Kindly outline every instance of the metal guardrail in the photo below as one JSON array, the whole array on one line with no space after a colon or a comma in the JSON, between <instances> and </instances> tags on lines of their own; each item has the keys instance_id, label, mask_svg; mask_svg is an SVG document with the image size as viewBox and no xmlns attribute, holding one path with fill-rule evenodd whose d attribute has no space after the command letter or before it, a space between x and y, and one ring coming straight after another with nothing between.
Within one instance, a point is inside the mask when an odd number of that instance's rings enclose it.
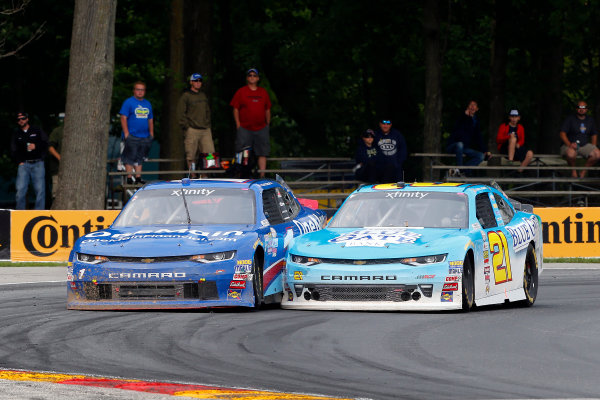
<instances>
[{"instance_id":1,"label":"metal guardrail","mask_svg":"<svg viewBox=\"0 0 600 400\"><path fill-rule=\"evenodd\" d=\"M319 200L321 207L330 210L335 210L339 205L340 201L346 198L350 192L354 190L361 182L354 179L354 174L352 168L331 168L337 163L346 163L351 162L352 158L340 157L274 157L268 159L269 163L291 162L295 164L308 163L312 165L318 164L320 168L269 168L257 171L269 174L278 174L283 176L289 186L296 189L298 197ZM125 184L124 177L131 174L124 171L115 171L118 159L109 160L109 168L113 168L107 172L109 184L109 192L107 203L113 207L123 205L140 185L134 185ZM145 176L178 175L182 177L188 176L189 170L167 170L163 171L149 170L142 171L139 175ZM220 169L203 169L191 171L193 174L204 175L211 177L223 177L228 171ZM145 163L181 162L183 166L183 160L175 159L148 159ZM349 179L345 179L347 175Z\"/></svg>"}]
</instances>

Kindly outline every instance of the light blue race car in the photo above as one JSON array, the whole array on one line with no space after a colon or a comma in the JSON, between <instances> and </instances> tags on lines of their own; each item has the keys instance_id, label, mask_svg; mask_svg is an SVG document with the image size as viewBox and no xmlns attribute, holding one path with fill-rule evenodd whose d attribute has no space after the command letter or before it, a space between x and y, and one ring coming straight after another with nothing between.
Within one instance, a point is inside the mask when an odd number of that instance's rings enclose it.
<instances>
[{"instance_id":1,"label":"light blue race car","mask_svg":"<svg viewBox=\"0 0 600 400\"><path fill-rule=\"evenodd\" d=\"M309 207L303 205L282 180L184 180L148 184L138 190L109 228L90 233L78 239L71 253L68 269L67 296L67 308L89 310L112 309L157 309L223 307L259 307L261 303L280 302L283 290L282 273L288 246L293 237L322 227L325 222L325 211L317 210L315 202Z\"/></svg>"},{"instance_id":2,"label":"light blue race car","mask_svg":"<svg viewBox=\"0 0 600 400\"><path fill-rule=\"evenodd\" d=\"M538 277L543 267L541 219L532 212L532 207L509 199L499 188L479 184L445 183L396 183L361 187L351 194L325 228L294 239L288 253L282 307L290 309L334 310L440 310L461 309L467 311L476 306L519 301L528 306L534 305L538 289Z\"/></svg>"}]
</instances>

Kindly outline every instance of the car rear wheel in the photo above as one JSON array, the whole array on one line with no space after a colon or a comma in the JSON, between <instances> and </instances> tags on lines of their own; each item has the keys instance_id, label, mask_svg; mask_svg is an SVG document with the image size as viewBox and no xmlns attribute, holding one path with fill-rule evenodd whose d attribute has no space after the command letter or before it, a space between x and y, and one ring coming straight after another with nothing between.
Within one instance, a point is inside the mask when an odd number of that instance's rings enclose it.
<instances>
[{"instance_id":1,"label":"car rear wheel","mask_svg":"<svg viewBox=\"0 0 600 400\"><path fill-rule=\"evenodd\" d=\"M533 305L535 301L537 296L538 280L538 265L534 247L531 243L528 247L524 268L523 283L523 288L526 298L523 302L524 305L529 307Z\"/></svg>"},{"instance_id":2,"label":"car rear wheel","mask_svg":"<svg viewBox=\"0 0 600 400\"><path fill-rule=\"evenodd\" d=\"M467 255L463 263L462 282L462 309L465 313L469 311L473 308L474 302L474 277L473 268L470 257L471 256Z\"/></svg>"},{"instance_id":3,"label":"car rear wheel","mask_svg":"<svg viewBox=\"0 0 600 400\"><path fill-rule=\"evenodd\" d=\"M252 276L254 299L254 307L258 309L261 306L263 298L263 280L262 267L256 255L255 255L253 260L252 271L253 276Z\"/></svg>"}]
</instances>

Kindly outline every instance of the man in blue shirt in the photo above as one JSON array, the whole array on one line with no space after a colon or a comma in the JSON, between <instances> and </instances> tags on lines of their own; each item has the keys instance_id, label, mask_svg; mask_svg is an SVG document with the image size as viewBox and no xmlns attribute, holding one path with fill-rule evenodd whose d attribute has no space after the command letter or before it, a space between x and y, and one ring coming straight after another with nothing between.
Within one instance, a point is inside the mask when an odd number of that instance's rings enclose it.
<instances>
[{"instance_id":1,"label":"man in blue shirt","mask_svg":"<svg viewBox=\"0 0 600 400\"><path fill-rule=\"evenodd\" d=\"M133 184L134 180L131 173L135 170L135 183L142 184L146 182L141 178L142 164L145 157L147 157L154 135L154 129L152 107L149 101L144 99L146 88L145 82L137 81L133 87L133 96L127 99L123 104L119 113L123 132L123 137L125 145L121 155L121 159L126 168L128 184Z\"/></svg>"}]
</instances>

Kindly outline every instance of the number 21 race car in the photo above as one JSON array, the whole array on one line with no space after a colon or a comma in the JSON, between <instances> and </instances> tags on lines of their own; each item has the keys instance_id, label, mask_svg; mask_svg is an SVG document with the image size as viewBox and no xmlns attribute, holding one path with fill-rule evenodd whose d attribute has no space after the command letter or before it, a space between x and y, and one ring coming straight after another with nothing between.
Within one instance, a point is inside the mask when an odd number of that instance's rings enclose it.
<instances>
[{"instance_id":1,"label":"number 21 race car","mask_svg":"<svg viewBox=\"0 0 600 400\"><path fill-rule=\"evenodd\" d=\"M301 205L283 181L264 180L184 180L149 184L138 190L109 228L88 234L78 239L70 255L67 288L67 309L148 309L226 307L236 306L255 307L264 302L277 302L281 300L283 287L282 272L288 245L295 236L319 229L325 224L325 212Z\"/></svg>"},{"instance_id":2,"label":"number 21 race car","mask_svg":"<svg viewBox=\"0 0 600 400\"><path fill-rule=\"evenodd\" d=\"M535 302L538 289L538 277L543 267L541 220L530 207L508 199L501 190L489 186L457 183L400 183L361 187L349 196L325 229L295 238L288 252L285 281L285 295L281 307L293 309L334 310L434 310L461 309L467 311L474 306L520 301L529 306Z\"/></svg>"}]
</instances>

